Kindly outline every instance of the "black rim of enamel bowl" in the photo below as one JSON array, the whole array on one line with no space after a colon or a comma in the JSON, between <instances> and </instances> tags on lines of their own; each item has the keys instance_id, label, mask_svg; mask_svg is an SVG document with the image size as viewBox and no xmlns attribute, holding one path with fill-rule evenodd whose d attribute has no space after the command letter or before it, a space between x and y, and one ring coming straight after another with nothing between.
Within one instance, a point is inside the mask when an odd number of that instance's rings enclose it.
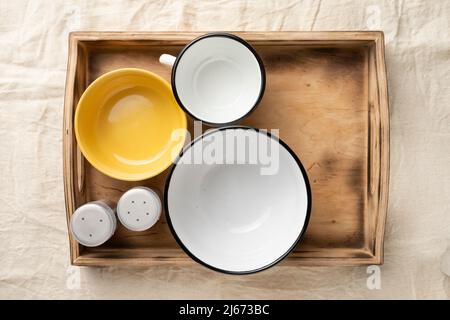
<instances>
[{"instance_id":1,"label":"black rim of enamel bowl","mask_svg":"<svg viewBox=\"0 0 450 320\"><path fill-rule=\"evenodd\" d=\"M253 130L259 133L265 134L270 138L275 139L271 133L256 128L244 126L228 126L211 130L195 139L188 145L184 148L175 161L166 179L164 198L164 207L166 219L171 232L176 241L183 251L195 261L203 265L212 270L228 274L239 275L251 274L265 270L275 265L286 257L298 244L302 240L308 225L311 213L312 198L309 180L305 169L298 157L286 143L279 138L275 138L290 154L297 164L302 174L305 184L307 195L307 207L305 220L302 228L297 238L288 250L272 262L266 265L256 269L243 271L234 271L218 268L211 265L195 256L184 244L178 236L170 217L168 202L169 193L168 193L172 176L180 160L186 151L192 147L197 142L209 135L221 131L235 129Z\"/></svg>"}]
</instances>

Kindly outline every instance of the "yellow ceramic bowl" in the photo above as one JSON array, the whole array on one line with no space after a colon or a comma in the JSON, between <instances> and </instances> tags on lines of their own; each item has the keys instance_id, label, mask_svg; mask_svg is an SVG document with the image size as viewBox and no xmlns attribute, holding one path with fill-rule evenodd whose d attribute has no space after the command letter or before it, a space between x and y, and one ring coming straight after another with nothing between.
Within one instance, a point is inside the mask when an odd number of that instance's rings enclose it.
<instances>
[{"instance_id":1,"label":"yellow ceramic bowl","mask_svg":"<svg viewBox=\"0 0 450 320\"><path fill-rule=\"evenodd\" d=\"M82 153L93 166L103 173L116 179L132 181L144 180L160 173L170 166L175 157L181 150L183 146L187 124L185 115L174 99L170 85L162 78L148 71L128 68L116 70L103 75L94 81L83 94L78 104L75 115L75 129L76 137Z\"/></svg>"}]
</instances>

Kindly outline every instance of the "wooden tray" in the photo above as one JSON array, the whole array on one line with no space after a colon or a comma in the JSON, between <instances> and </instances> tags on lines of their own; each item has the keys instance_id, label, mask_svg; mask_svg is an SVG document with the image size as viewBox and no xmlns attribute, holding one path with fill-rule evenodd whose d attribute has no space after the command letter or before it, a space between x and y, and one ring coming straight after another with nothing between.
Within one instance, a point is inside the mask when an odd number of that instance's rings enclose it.
<instances>
[{"instance_id":1,"label":"wooden tray","mask_svg":"<svg viewBox=\"0 0 450 320\"><path fill-rule=\"evenodd\" d=\"M304 239L280 265L346 265L379 264L383 263L383 242L387 205L389 169L389 117L383 32L236 32L235 34L249 41L259 53L265 65L267 76L266 90L261 105L242 124L268 129L280 128L280 136L297 154L307 170L311 184L313 201L311 219ZM75 209L86 202L98 199L117 200L123 192L136 185L143 185L158 189L162 194L167 171L154 178L138 183L118 181L101 174L86 162L77 147L73 127L74 112L81 94L92 81L105 72L124 67L136 67L150 70L169 80L171 71L157 61L161 53L177 54L183 46L201 33L148 33L79 32L70 34L68 66L64 109L64 179L66 210L68 222ZM112 239L100 247L88 248L81 246L69 235L72 264L86 266L179 264L193 262L178 246L172 237L164 217L152 229L141 233L128 231L120 226Z\"/></svg>"}]
</instances>

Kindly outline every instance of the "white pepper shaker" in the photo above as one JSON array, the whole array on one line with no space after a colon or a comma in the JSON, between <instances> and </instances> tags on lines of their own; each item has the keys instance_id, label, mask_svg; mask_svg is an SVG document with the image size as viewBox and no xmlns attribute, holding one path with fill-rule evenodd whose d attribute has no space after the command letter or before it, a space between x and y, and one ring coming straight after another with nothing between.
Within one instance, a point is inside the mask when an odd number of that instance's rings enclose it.
<instances>
[{"instance_id":1,"label":"white pepper shaker","mask_svg":"<svg viewBox=\"0 0 450 320\"><path fill-rule=\"evenodd\" d=\"M134 231L143 231L150 228L159 220L162 210L162 206L160 198L154 190L146 187L136 187L129 190L125 193L122 196L119 200L117 206L117 214L120 221L127 229Z\"/></svg>"},{"instance_id":2,"label":"white pepper shaker","mask_svg":"<svg viewBox=\"0 0 450 320\"><path fill-rule=\"evenodd\" d=\"M98 246L110 239L116 230L117 222L114 210L111 208L112 204L102 201L94 201L81 206L73 214L70 221L70 229L72 234L76 241L85 246L90 247Z\"/></svg>"}]
</instances>

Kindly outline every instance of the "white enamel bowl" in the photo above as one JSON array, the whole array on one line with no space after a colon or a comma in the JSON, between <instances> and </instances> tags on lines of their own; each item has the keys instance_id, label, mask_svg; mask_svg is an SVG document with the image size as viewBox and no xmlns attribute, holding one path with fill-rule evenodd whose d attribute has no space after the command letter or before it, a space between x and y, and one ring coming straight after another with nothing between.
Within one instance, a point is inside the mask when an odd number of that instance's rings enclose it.
<instances>
[{"instance_id":1,"label":"white enamel bowl","mask_svg":"<svg viewBox=\"0 0 450 320\"><path fill-rule=\"evenodd\" d=\"M233 123L249 114L254 109L261 99L265 88L265 75L263 65L255 50L246 42L242 39L233 35L219 33L221 34L208 34L196 39L186 46L174 62L172 77L172 87L177 101L182 108L195 118L212 125L220 125Z\"/></svg>"},{"instance_id":2,"label":"white enamel bowl","mask_svg":"<svg viewBox=\"0 0 450 320\"><path fill-rule=\"evenodd\" d=\"M167 180L165 196L165 206L168 223L175 238L183 249L195 260L217 271L236 274L243 274L257 272L272 266L286 256L298 243L305 231L309 219L311 204L311 193L307 176L302 164L286 144L266 132L246 127L225 127L208 132L191 143L176 161ZM250 157L239 160L238 152L244 150L244 155L250 154L255 146L255 142L269 142L279 150L278 157L272 157L273 167L270 174L262 169L269 168L268 161L257 163L249 161ZM224 143L224 153L227 157L223 164L214 164L209 160L198 164L199 155L207 156L213 154L212 147L227 138L227 134L233 134L239 142L236 148ZM230 164L230 159L239 164ZM244 141L253 141L239 145Z\"/></svg>"}]
</instances>

